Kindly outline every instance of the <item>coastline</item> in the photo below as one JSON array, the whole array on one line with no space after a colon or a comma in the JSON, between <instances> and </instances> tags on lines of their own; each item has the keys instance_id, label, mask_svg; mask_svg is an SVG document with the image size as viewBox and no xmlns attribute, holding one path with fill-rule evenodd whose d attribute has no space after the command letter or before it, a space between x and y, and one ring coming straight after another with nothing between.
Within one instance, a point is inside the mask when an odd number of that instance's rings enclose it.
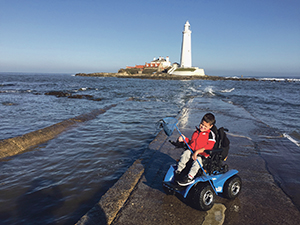
<instances>
[{"instance_id":1,"label":"coastline","mask_svg":"<svg viewBox=\"0 0 300 225\"><path fill-rule=\"evenodd\" d=\"M74 75L76 76L91 77L106 77L127 78L133 78L144 79L165 80L224 80L245 81L259 81L259 79L255 78L247 78L239 77L241 78L235 77L224 77L207 75L201 76L195 75L191 76L187 76L173 75L167 73L159 72L151 74L144 74L140 73L138 74L118 73L112 73L100 72L98 73L87 73L89 74L83 73L78 73Z\"/></svg>"}]
</instances>

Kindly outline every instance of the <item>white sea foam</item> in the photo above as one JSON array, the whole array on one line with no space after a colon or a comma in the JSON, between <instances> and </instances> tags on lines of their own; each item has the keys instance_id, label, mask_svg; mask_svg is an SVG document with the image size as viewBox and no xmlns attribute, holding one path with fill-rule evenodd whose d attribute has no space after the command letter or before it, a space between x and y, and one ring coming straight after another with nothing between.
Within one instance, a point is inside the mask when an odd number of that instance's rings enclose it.
<instances>
[{"instance_id":1,"label":"white sea foam","mask_svg":"<svg viewBox=\"0 0 300 225\"><path fill-rule=\"evenodd\" d=\"M230 89L221 90L221 92L225 93L229 93L233 91L234 90L236 89L234 88Z\"/></svg>"},{"instance_id":2,"label":"white sea foam","mask_svg":"<svg viewBox=\"0 0 300 225\"><path fill-rule=\"evenodd\" d=\"M213 89L213 87L211 86L209 86L205 88L204 91L206 93L208 93L212 95L213 96L215 96Z\"/></svg>"},{"instance_id":3,"label":"white sea foam","mask_svg":"<svg viewBox=\"0 0 300 225\"><path fill-rule=\"evenodd\" d=\"M235 137L239 137L248 139L249 140L253 140L249 137L237 134L229 133L231 132L227 132L226 131L227 135Z\"/></svg>"},{"instance_id":4,"label":"white sea foam","mask_svg":"<svg viewBox=\"0 0 300 225\"><path fill-rule=\"evenodd\" d=\"M270 81L285 82L300 82L300 79L294 78L261 78L259 80L266 81Z\"/></svg>"},{"instance_id":5,"label":"white sea foam","mask_svg":"<svg viewBox=\"0 0 300 225\"><path fill-rule=\"evenodd\" d=\"M16 90L5 90L1 91L1 93L18 93L18 91Z\"/></svg>"},{"instance_id":6,"label":"white sea foam","mask_svg":"<svg viewBox=\"0 0 300 225\"><path fill-rule=\"evenodd\" d=\"M188 88L194 92L201 93L199 92L203 93L202 92L201 90L196 90L195 88L191 87Z\"/></svg>"},{"instance_id":7,"label":"white sea foam","mask_svg":"<svg viewBox=\"0 0 300 225\"><path fill-rule=\"evenodd\" d=\"M285 137L295 144L300 147L300 143L294 139L289 135L285 133L282 135Z\"/></svg>"}]
</instances>

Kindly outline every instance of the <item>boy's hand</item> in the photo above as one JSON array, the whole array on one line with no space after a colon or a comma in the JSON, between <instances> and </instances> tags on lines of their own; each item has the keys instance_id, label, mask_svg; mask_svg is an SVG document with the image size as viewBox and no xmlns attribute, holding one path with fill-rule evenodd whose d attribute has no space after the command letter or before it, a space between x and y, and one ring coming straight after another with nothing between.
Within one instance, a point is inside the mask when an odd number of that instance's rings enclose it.
<instances>
[{"instance_id":1,"label":"boy's hand","mask_svg":"<svg viewBox=\"0 0 300 225\"><path fill-rule=\"evenodd\" d=\"M192 155L193 160L197 160L197 155L203 152L204 152L205 148L202 148L198 150L193 153L193 157Z\"/></svg>"},{"instance_id":2,"label":"boy's hand","mask_svg":"<svg viewBox=\"0 0 300 225\"><path fill-rule=\"evenodd\" d=\"M197 160L197 154L198 156L197 150L195 153L194 151L192 158L194 161Z\"/></svg>"},{"instance_id":3,"label":"boy's hand","mask_svg":"<svg viewBox=\"0 0 300 225\"><path fill-rule=\"evenodd\" d=\"M179 136L178 140L179 142L184 142L184 139L186 139L186 137L183 134L182 136ZM184 138L184 139L183 138Z\"/></svg>"}]
</instances>

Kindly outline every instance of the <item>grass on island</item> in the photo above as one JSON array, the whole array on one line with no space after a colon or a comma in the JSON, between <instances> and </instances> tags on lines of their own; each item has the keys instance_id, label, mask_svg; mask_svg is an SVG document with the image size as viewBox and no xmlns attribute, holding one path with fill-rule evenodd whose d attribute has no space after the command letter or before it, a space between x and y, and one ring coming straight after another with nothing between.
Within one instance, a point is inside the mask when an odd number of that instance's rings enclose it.
<instances>
[{"instance_id":1,"label":"grass on island","mask_svg":"<svg viewBox=\"0 0 300 225\"><path fill-rule=\"evenodd\" d=\"M173 72L178 71L188 71L193 72L197 69L195 68L178 68Z\"/></svg>"},{"instance_id":2,"label":"grass on island","mask_svg":"<svg viewBox=\"0 0 300 225\"><path fill-rule=\"evenodd\" d=\"M146 68L142 70L139 68L129 68L125 69L121 69L117 72L120 73L127 72L129 74L136 74L140 73L145 74L154 74L152 73L157 72L157 68Z\"/></svg>"}]
</instances>

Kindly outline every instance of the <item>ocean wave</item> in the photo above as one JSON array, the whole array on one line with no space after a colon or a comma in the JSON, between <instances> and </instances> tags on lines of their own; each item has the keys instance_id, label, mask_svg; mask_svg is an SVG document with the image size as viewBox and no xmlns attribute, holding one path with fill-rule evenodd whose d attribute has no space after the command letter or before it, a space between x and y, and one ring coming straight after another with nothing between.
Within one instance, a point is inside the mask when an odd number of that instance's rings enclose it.
<instances>
[{"instance_id":1,"label":"ocean wave","mask_svg":"<svg viewBox=\"0 0 300 225\"><path fill-rule=\"evenodd\" d=\"M231 132L227 132L227 135L234 137L238 137L245 138L249 140L252 140L252 138L242 135L230 133Z\"/></svg>"},{"instance_id":2,"label":"ocean wave","mask_svg":"<svg viewBox=\"0 0 300 225\"><path fill-rule=\"evenodd\" d=\"M300 147L300 143L289 135L285 133L282 135L285 137L295 144Z\"/></svg>"},{"instance_id":3,"label":"ocean wave","mask_svg":"<svg viewBox=\"0 0 300 225\"><path fill-rule=\"evenodd\" d=\"M300 82L300 79L294 78L259 78L259 80L266 81L270 81L285 82Z\"/></svg>"},{"instance_id":4,"label":"ocean wave","mask_svg":"<svg viewBox=\"0 0 300 225\"><path fill-rule=\"evenodd\" d=\"M222 90L219 92L228 93L229 93L233 91L234 90L236 89L234 88L229 89Z\"/></svg>"},{"instance_id":5,"label":"ocean wave","mask_svg":"<svg viewBox=\"0 0 300 225\"><path fill-rule=\"evenodd\" d=\"M281 135L277 136L273 136L263 135L257 135L260 137L268 139L278 139L283 137Z\"/></svg>"},{"instance_id":6,"label":"ocean wave","mask_svg":"<svg viewBox=\"0 0 300 225\"><path fill-rule=\"evenodd\" d=\"M215 94L212 86L209 86L205 88L204 91L204 92L209 94L213 96L215 96Z\"/></svg>"},{"instance_id":7,"label":"ocean wave","mask_svg":"<svg viewBox=\"0 0 300 225\"><path fill-rule=\"evenodd\" d=\"M198 90L192 87L189 87L190 90L197 93L202 93L202 91L200 90Z\"/></svg>"},{"instance_id":8,"label":"ocean wave","mask_svg":"<svg viewBox=\"0 0 300 225\"><path fill-rule=\"evenodd\" d=\"M93 88L89 87L82 87L73 91L76 91L74 92L83 91L96 90L98 90L98 88L94 88L93 86Z\"/></svg>"},{"instance_id":9,"label":"ocean wave","mask_svg":"<svg viewBox=\"0 0 300 225\"><path fill-rule=\"evenodd\" d=\"M0 93L21 93L19 94L26 93L32 93L35 91L30 89L24 90L16 90L12 89L10 90L1 90Z\"/></svg>"},{"instance_id":10,"label":"ocean wave","mask_svg":"<svg viewBox=\"0 0 300 225\"><path fill-rule=\"evenodd\" d=\"M234 76L227 76L224 78L229 79L240 79L242 77Z\"/></svg>"},{"instance_id":11,"label":"ocean wave","mask_svg":"<svg viewBox=\"0 0 300 225\"><path fill-rule=\"evenodd\" d=\"M4 91L0 91L0 93L17 93L17 90L2 90Z\"/></svg>"}]
</instances>

